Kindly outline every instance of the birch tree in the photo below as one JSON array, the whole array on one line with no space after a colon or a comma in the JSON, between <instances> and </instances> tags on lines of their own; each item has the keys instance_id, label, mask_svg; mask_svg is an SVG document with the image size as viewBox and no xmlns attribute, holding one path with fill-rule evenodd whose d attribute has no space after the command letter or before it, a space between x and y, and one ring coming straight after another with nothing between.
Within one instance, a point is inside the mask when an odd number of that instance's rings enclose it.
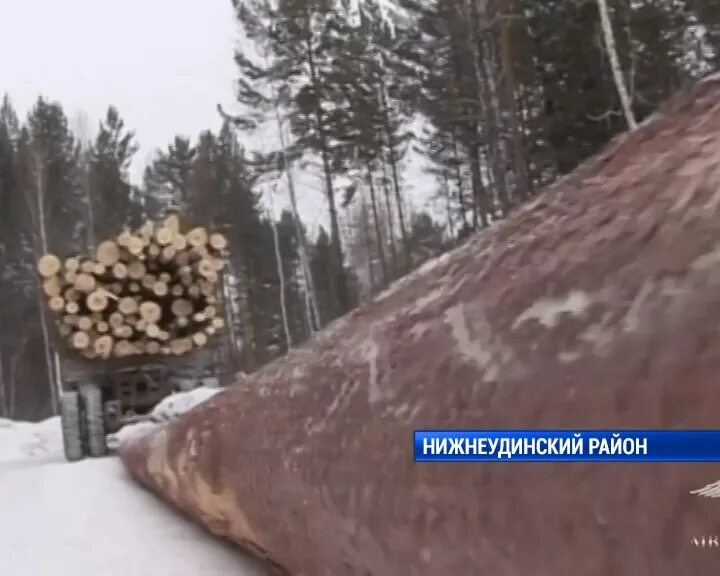
<instances>
[{"instance_id":1,"label":"birch tree","mask_svg":"<svg viewBox=\"0 0 720 576\"><path fill-rule=\"evenodd\" d=\"M311 338L317 328L321 326L320 319L318 313L317 299L309 261L307 243L301 220L299 215L296 190L292 170L291 161L286 151L287 147L284 125L281 117L280 106L275 88L271 85L271 94L274 114L280 147L280 152L285 176L287 181L288 191L301 264L303 279L305 286L305 301L308 333Z\"/></svg>"},{"instance_id":2,"label":"birch tree","mask_svg":"<svg viewBox=\"0 0 720 576\"><path fill-rule=\"evenodd\" d=\"M47 227L45 208L45 195L46 191L45 176L45 168L47 160L43 150L39 150L37 146L33 146L31 153L32 163L30 170L34 178L34 188L26 190L30 212L33 217L33 222L36 238L36 259L48 252ZM37 301L41 324L44 352L52 411L53 415L58 413L58 386L61 376L61 367L58 353L51 345L47 314L40 277L36 274L37 290Z\"/></svg>"},{"instance_id":3,"label":"birch tree","mask_svg":"<svg viewBox=\"0 0 720 576\"><path fill-rule=\"evenodd\" d=\"M597 0L597 4L599 12L605 47L607 52L615 84L620 100L623 112L629 128L634 131L638 126L633 112L631 100L625 82L617 51L612 25L610 19L606 0Z\"/></svg>"},{"instance_id":4,"label":"birch tree","mask_svg":"<svg viewBox=\"0 0 720 576\"><path fill-rule=\"evenodd\" d=\"M8 417L8 409L6 383L5 377L4 362L4 357L2 348L0 346L0 416L4 417Z\"/></svg>"},{"instance_id":5,"label":"birch tree","mask_svg":"<svg viewBox=\"0 0 720 576\"><path fill-rule=\"evenodd\" d=\"M266 196L269 201L270 213L268 218L272 229L274 252L279 282L279 296L283 329L288 352L292 347L292 339L289 326L288 317L288 311L286 295L286 283L281 250L277 227L277 223L275 219L274 210L273 194L274 190L271 186Z\"/></svg>"}]
</instances>

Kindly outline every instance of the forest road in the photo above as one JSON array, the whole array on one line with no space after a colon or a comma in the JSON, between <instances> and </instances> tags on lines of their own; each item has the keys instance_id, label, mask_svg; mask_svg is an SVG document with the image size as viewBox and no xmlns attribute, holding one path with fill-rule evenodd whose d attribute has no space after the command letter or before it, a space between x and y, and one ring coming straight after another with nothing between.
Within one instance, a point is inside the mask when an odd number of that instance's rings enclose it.
<instances>
[{"instance_id":1,"label":"forest road","mask_svg":"<svg viewBox=\"0 0 720 576\"><path fill-rule=\"evenodd\" d=\"M87 460L71 464L63 460L58 419L37 424L15 423L0 419L0 573L4 576L180 576L267 576L263 568L228 544L202 530L133 482L126 474L120 461L113 457Z\"/></svg>"}]
</instances>

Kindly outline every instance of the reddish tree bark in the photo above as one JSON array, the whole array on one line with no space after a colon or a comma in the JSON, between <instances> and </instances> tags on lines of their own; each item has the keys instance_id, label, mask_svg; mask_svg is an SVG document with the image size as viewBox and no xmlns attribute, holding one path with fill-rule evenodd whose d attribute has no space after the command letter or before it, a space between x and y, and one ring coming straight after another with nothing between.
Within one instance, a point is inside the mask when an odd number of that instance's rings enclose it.
<instances>
[{"instance_id":1,"label":"reddish tree bark","mask_svg":"<svg viewBox=\"0 0 720 576\"><path fill-rule=\"evenodd\" d=\"M295 576L337 576L538 575L571 576L708 574L719 565L717 553L691 547L691 537L719 533L718 505L688 493L720 477L716 464L413 464L412 431L421 428L580 428L718 428L720 358L720 228L720 81L706 81L668 106L665 113L619 141L506 220L401 281L374 302L331 325L313 343L268 366L181 419L122 445L120 454L132 475L218 534L268 556Z\"/></svg>"}]
</instances>

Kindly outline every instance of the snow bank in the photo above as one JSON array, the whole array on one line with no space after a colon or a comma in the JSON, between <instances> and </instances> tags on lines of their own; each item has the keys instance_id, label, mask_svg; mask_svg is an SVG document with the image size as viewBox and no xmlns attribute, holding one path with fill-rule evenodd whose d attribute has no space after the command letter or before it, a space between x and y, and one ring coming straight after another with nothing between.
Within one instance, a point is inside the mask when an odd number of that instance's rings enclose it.
<instances>
[{"instance_id":1,"label":"snow bank","mask_svg":"<svg viewBox=\"0 0 720 576\"><path fill-rule=\"evenodd\" d=\"M223 389L219 388L213 388L201 387L190 391L177 393L167 397L156 406L151 414L153 421L168 422L176 419L181 415L189 411L213 397Z\"/></svg>"},{"instance_id":2,"label":"snow bank","mask_svg":"<svg viewBox=\"0 0 720 576\"><path fill-rule=\"evenodd\" d=\"M55 417L38 423L16 422L0 418L0 463L24 461L30 459L48 459L63 458L63 451L59 418Z\"/></svg>"},{"instance_id":3,"label":"snow bank","mask_svg":"<svg viewBox=\"0 0 720 576\"><path fill-rule=\"evenodd\" d=\"M190 391L172 394L158 404L149 415L149 420L125 426L115 434L108 435L107 439L108 447L112 450L116 450L123 444L143 436L156 428L174 420L210 399L223 390L219 388L201 387Z\"/></svg>"},{"instance_id":4,"label":"snow bank","mask_svg":"<svg viewBox=\"0 0 720 576\"><path fill-rule=\"evenodd\" d=\"M263 567L192 524L130 481L117 458L93 458L69 465L63 458L59 418L38 423L22 423L0 420L0 576L198 576L204 574L215 576L268 576Z\"/></svg>"},{"instance_id":5,"label":"snow bank","mask_svg":"<svg viewBox=\"0 0 720 576\"><path fill-rule=\"evenodd\" d=\"M0 418L0 462L16 462L31 459L64 459L61 429L59 416L38 423L18 422ZM220 392L221 388L201 387L191 391L176 393L166 398L155 407L150 416L150 420L123 427L118 433L107 436L108 446L111 450L117 449L121 443L142 435L162 424L170 422L208 400Z\"/></svg>"}]
</instances>

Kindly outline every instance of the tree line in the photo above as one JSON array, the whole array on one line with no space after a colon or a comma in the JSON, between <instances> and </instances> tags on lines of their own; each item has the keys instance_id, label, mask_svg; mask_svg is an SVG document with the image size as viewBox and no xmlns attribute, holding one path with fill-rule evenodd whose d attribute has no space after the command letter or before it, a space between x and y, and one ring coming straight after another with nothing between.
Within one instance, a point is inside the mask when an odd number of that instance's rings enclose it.
<instances>
[{"instance_id":1,"label":"tree line","mask_svg":"<svg viewBox=\"0 0 720 576\"><path fill-rule=\"evenodd\" d=\"M52 382L59 372L33 268L36 256L48 249L63 254L82 251L122 229L178 210L195 222L222 231L230 241L235 348L232 369L253 370L309 338L324 325L364 301L426 259L461 242L472 232L488 227L594 153L613 136L647 117L666 96L716 68L720 57L720 0L585 0L397 0L391 18L372 0L351 11L342 0L232 0L243 41L235 57L238 72L237 105L219 110L223 128L190 138L177 136L155 156L138 185L131 184L128 172L138 141L112 105L90 142L78 141L60 103L40 97L22 122L6 95L0 110L0 343L0 416L35 419L53 413ZM319 173L327 209L327 228L310 235L296 208L306 195L297 176L304 172ZM421 154L444 216L441 222L415 207L409 194L408 158ZM275 189L289 195L289 208L276 217L267 207ZM271 149L253 150L242 145L261 133L274 135Z\"/></svg>"}]
</instances>

